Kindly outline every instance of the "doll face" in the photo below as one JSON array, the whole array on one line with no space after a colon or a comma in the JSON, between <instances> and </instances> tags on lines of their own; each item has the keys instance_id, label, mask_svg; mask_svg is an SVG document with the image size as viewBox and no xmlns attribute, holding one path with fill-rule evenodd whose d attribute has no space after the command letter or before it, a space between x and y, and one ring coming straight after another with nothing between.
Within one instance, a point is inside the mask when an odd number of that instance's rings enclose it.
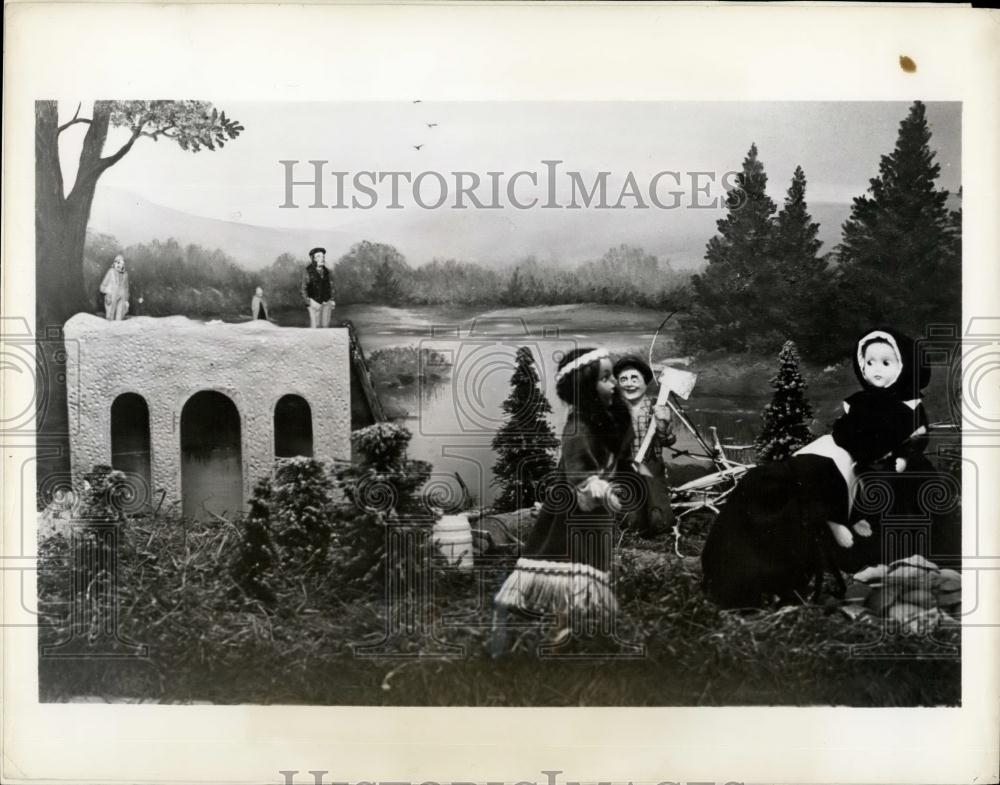
<instances>
[{"instance_id":1,"label":"doll face","mask_svg":"<svg viewBox=\"0 0 1000 785\"><path fill-rule=\"evenodd\" d=\"M263 295L263 288L258 286L255 291L255 295L258 297L262 297Z\"/></svg>"},{"instance_id":2,"label":"doll face","mask_svg":"<svg viewBox=\"0 0 1000 785\"><path fill-rule=\"evenodd\" d=\"M123 256L119 254L114 259L113 266L116 271L123 272L125 268L125 261Z\"/></svg>"},{"instance_id":3,"label":"doll face","mask_svg":"<svg viewBox=\"0 0 1000 785\"><path fill-rule=\"evenodd\" d=\"M632 403L641 399L645 394L647 389L647 385L642 374L638 369L625 367L618 376L618 383L626 400Z\"/></svg>"},{"instance_id":4,"label":"doll face","mask_svg":"<svg viewBox=\"0 0 1000 785\"><path fill-rule=\"evenodd\" d=\"M599 399L604 406L610 406L615 391L616 383L612 370L612 365L610 359L604 357L600 362L597 384L597 395Z\"/></svg>"},{"instance_id":5,"label":"doll face","mask_svg":"<svg viewBox=\"0 0 1000 785\"><path fill-rule=\"evenodd\" d=\"M875 387L880 388L888 387L896 381L901 370L901 364L892 348L887 343L879 342L870 345L865 349L863 371L864 378Z\"/></svg>"}]
</instances>

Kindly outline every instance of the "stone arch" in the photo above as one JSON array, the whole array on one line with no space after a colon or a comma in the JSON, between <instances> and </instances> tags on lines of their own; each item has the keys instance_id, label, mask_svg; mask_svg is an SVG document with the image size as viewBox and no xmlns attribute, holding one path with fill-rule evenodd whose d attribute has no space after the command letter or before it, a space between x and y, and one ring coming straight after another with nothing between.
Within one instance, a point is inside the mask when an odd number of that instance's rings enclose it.
<instances>
[{"instance_id":1,"label":"stone arch","mask_svg":"<svg viewBox=\"0 0 1000 785\"><path fill-rule=\"evenodd\" d=\"M273 419L274 435L274 454L276 458L302 456L313 457L313 431L311 407L305 398L296 394L286 394L279 399L275 406Z\"/></svg>"},{"instance_id":2,"label":"stone arch","mask_svg":"<svg viewBox=\"0 0 1000 785\"><path fill-rule=\"evenodd\" d=\"M210 513L229 515L243 510L242 428L239 410L231 398L216 390L202 390L193 394L183 405L180 420L181 486L183 515L201 520L212 520Z\"/></svg>"},{"instance_id":3,"label":"stone arch","mask_svg":"<svg viewBox=\"0 0 1000 785\"><path fill-rule=\"evenodd\" d=\"M126 512L137 512L148 505L152 498L150 419L148 405L144 397L134 392L126 392L117 396L112 403L110 413L111 464L113 468L126 473L132 491L130 498L124 500Z\"/></svg>"}]
</instances>

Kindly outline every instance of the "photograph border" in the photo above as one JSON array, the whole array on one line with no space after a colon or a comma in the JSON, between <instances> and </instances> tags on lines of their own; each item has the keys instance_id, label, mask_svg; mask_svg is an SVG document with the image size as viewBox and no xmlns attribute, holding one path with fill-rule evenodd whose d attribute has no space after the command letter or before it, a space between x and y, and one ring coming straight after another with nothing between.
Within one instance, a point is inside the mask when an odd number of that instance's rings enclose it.
<instances>
[{"instance_id":1,"label":"photograph border","mask_svg":"<svg viewBox=\"0 0 1000 785\"><path fill-rule=\"evenodd\" d=\"M957 7L902 6L770 7L584 3L306 5L11 3L5 7L3 214L3 326L6 337L34 323L34 100L44 98L134 98L191 96L237 100L686 100L690 101L939 100L962 101L964 326L996 337L1000 216L1000 13ZM669 781L926 782L990 781L998 768L998 575L1000 531L976 523L997 521L997 489L975 487L974 471L963 475L963 493L976 495L963 516L965 569L975 570L976 608L964 618L962 708L856 709L823 707L502 709L38 704L34 616L34 499L24 496L34 440L27 431L3 437L3 782L88 781L284 782L280 772L326 770L328 782L547 782L547 770L568 781L659 782ZM963 455L977 462L979 477L1000 477L1000 434L963 432ZM31 380L5 386L3 422ZM984 416L1000 410L995 390L976 402ZM902 69L900 56L910 57L917 70Z\"/></svg>"}]
</instances>

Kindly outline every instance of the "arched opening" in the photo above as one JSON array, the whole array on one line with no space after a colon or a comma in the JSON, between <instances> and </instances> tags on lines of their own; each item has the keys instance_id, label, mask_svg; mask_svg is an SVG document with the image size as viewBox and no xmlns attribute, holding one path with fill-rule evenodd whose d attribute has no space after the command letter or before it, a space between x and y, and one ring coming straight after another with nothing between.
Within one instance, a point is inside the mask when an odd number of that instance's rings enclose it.
<instances>
[{"instance_id":1,"label":"arched opening","mask_svg":"<svg viewBox=\"0 0 1000 785\"><path fill-rule=\"evenodd\" d=\"M183 515L202 520L212 519L211 513L230 516L243 509L243 493L240 415L233 401L223 394L215 391L199 391L185 403L181 413L181 478Z\"/></svg>"},{"instance_id":2,"label":"arched opening","mask_svg":"<svg viewBox=\"0 0 1000 785\"><path fill-rule=\"evenodd\" d=\"M131 491L127 499L122 499L125 513L136 513L148 505L152 497L149 410L145 398L135 393L124 393L115 398L111 407L111 464L113 468L126 473Z\"/></svg>"},{"instance_id":3,"label":"arched opening","mask_svg":"<svg viewBox=\"0 0 1000 785\"><path fill-rule=\"evenodd\" d=\"M274 413L274 432L275 458L302 456L313 457L313 435L311 409L307 401L299 395L289 394L278 400Z\"/></svg>"}]
</instances>

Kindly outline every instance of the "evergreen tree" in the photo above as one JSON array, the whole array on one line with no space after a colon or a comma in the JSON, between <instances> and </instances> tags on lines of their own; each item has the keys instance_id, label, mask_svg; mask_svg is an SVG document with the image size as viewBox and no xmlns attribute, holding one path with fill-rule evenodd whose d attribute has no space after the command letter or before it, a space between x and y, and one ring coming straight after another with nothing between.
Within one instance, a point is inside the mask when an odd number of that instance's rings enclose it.
<instances>
[{"instance_id":1,"label":"evergreen tree","mask_svg":"<svg viewBox=\"0 0 1000 785\"><path fill-rule=\"evenodd\" d=\"M799 369L799 357L794 341L786 341L779 354L779 369L770 382L775 391L772 400L764 409L762 415L762 430L755 442L756 457L759 462L767 462L783 460L812 440L808 425L812 417L812 409L804 395L806 386Z\"/></svg>"},{"instance_id":2,"label":"evergreen tree","mask_svg":"<svg viewBox=\"0 0 1000 785\"><path fill-rule=\"evenodd\" d=\"M492 445L498 456L494 469L495 478L492 484L500 488L500 492L494 502L494 508L499 511L508 511L532 506L538 499L541 481L555 469L553 453L558 446L558 442L545 416L553 410L539 387L539 381L531 351L528 347L519 347L516 356L516 366L511 379L511 392L501 407L509 419L496 433Z\"/></svg>"},{"instance_id":3,"label":"evergreen tree","mask_svg":"<svg viewBox=\"0 0 1000 785\"><path fill-rule=\"evenodd\" d=\"M908 116L901 122L894 152L881 158L878 177L871 179L868 194L854 199L850 219L844 224L842 241L838 248L841 305L847 336L855 333L859 324L888 323L914 335L924 334L928 324L949 321L957 325L961 317L961 267L955 215L946 206L950 193L935 186L940 170L929 144L931 138L924 105L918 101L911 106Z\"/></svg>"},{"instance_id":4,"label":"evergreen tree","mask_svg":"<svg viewBox=\"0 0 1000 785\"><path fill-rule=\"evenodd\" d=\"M819 224L812 221L806 202L806 178L801 166L797 166L781 210L778 214L775 226L773 253L777 276L768 319L773 324L786 323L791 333L808 354L822 350L828 341L832 284L825 258L818 256L822 243L818 238Z\"/></svg>"},{"instance_id":5,"label":"evergreen tree","mask_svg":"<svg viewBox=\"0 0 1000 785\"><path fill-rule=\"evenodd\" d=\"M707 266L701 274L692 277L694 295L691 312L684 320L685 342L692 348L719 348L742 352L751 347L752 341L764 341L763 332L772 327L761 316L761 305L771 297L765 286L771 276L771 251L775 205L766 193L767 178L754 143L743 162L742 171L737 177L737 186L727 194L727 216L717 222L718 234L709 241L706 251Z\"/></svg>"}]
</instances>

